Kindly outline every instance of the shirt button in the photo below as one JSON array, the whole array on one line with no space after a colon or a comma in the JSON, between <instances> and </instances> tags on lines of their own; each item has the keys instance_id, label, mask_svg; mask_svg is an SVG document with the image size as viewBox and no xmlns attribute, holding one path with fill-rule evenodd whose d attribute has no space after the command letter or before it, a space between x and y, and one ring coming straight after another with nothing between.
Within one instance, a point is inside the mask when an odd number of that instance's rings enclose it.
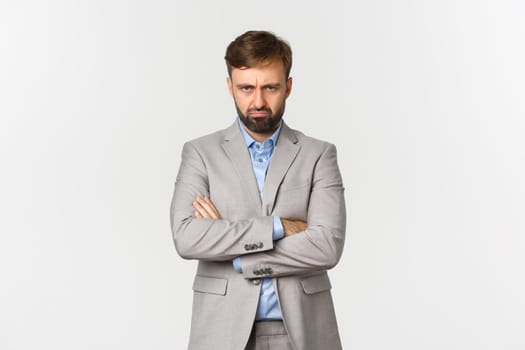
<instances>
[{"instance_id":1,"label":"shirt button","mask_svg":"<svg viewBox=\"0 0 525 350\"><path fill-rule=\"evenodd\" d=\"M256 144L255 146L258 150L260 147L260 145Z\"/></svg>"},{"instance_id":2,"label":"shirt button","mask_svg":"<svg viewBox=\"0 0 525 350\"><path fill-rule=\"evenodd\" d=\"M263 159L262 158L258 158L258 162L262 163L263 161Z\"/></svg>"}]
</instances>

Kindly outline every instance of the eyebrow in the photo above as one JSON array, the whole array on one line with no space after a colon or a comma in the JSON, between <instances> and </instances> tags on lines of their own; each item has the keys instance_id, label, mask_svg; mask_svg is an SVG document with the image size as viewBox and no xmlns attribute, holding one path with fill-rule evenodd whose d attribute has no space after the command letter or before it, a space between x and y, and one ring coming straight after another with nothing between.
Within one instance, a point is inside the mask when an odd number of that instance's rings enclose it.
<instances>
[{"instance_id":1,"label":"eyebrow","mask_svg":"<svg viewBox=\"0 0 525 350\"><path fill-rule=\"evenodd\" d=\"M269 83L262 85L263 88L268 87L273 87L277 88L281 87L282 84L277 82L278 83ZM249 83L240 83L235 85L238 88L249 87L253 87L255 86Z\"/></svg>"}]
</instances>

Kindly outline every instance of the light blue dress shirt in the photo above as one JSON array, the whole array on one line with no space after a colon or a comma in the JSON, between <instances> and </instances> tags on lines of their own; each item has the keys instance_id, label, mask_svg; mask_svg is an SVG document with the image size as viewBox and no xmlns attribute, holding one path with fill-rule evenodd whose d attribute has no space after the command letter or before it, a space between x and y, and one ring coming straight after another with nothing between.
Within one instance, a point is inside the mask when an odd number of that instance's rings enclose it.
<instances>
[{"instance_id":1,"label":"light blue dress shirt","mask_svg":"<svg viewBox=\"0 0 525 350\"><path fill-rule=\"evenodd\" d=\"M240 118L238 121L239 127L244 138L251 157L253 169L256 178L260 196L262 198L267 169L269 164L281 129L282 123L270 138L266 139L263 143L256 142L245 130L241 124ZM262 279L261 290L256 316L256 320L268 320L266 319L278 320L282 320L282 314L278 302L276 293L273 286L271 278L266 277ZM274 216L273 227L273 240L277 240L284 237L284 230L279 216ZM234 269L238 272L242 272L240 257L238 257L233 260Z\"/></svg>"}]
</instances>

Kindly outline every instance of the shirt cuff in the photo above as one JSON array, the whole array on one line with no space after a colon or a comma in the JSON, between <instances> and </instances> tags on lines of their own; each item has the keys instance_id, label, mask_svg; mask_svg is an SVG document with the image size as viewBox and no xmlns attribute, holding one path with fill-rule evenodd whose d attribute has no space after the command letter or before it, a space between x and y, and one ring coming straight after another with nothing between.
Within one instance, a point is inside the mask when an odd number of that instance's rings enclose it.
<instances>
[{"instance_id":1,"label":"shirt cuff","mask_svg":"<svg viewBox=\"0 0 525 350\"><path fill-rule=\"evenodd\" d=\"M284 237L284 229L283 227L279 216L274 216L273 219L273 241L281 239Z\"/></svg>"},{"instance_id":2,"label":"shirt cuff","mask_svg":"<svg viewBox=\"0 0 525 350\"><path fill-rule=\"evenodd\" d=\"M242 267L240 257L237 257L233 259L233 266L235 271L239 273L242 273Z\"/></svg>"}]
</instances>

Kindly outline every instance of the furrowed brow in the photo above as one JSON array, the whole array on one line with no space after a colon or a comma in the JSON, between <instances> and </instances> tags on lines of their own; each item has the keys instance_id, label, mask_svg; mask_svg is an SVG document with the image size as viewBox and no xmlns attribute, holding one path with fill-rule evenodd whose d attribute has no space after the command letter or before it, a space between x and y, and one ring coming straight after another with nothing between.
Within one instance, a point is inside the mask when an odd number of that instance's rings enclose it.
<instances>
[{"instance_id":1,"label":"furrowed brow","mask_svg":"<svg viewBox=\"0 0 525 350\"><path fill-rule=\"evenodd\" d=\"M269 83L264 85L263 84L263 88L270 87L277 88L281 87L281 83Z\"/></svg>"}]
</instances>

